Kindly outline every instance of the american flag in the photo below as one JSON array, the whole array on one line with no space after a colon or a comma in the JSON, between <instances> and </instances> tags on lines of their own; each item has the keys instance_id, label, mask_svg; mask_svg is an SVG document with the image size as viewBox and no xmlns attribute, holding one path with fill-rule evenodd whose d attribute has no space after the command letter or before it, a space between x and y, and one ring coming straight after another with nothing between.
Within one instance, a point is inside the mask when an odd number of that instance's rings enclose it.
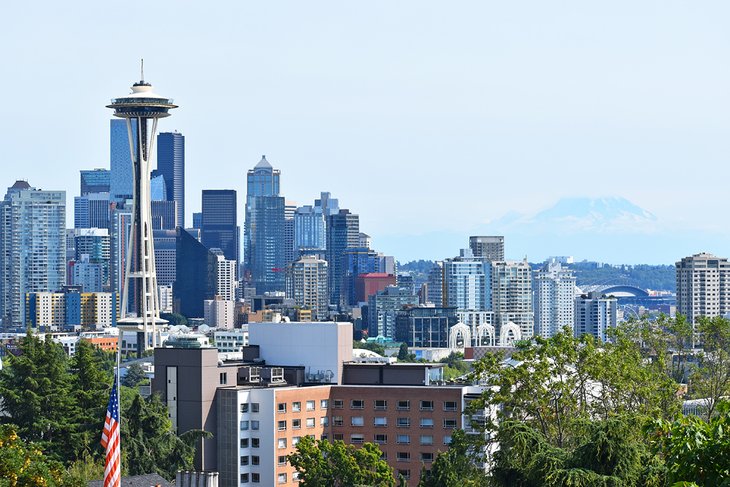
<instances>
[{"instance_id":1,"label":"american flag","mask_svg":"<svg viewBox=\"0 0 730 487\"><path fill-rule=\"evenodd\" d=\"M101 439L101 445L106 449L104 479L103 487L119 487L121 478L120 452L119 399L115 380L111 393L108 405L104 427Z\"/></svg>"}]
</instances>

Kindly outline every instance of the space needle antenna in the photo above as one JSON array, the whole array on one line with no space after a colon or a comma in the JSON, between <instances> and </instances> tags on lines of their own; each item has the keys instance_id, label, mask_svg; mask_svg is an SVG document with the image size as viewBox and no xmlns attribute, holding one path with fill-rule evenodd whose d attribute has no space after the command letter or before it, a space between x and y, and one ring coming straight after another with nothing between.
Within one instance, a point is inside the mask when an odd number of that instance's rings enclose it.
<instances>
[{"instance_id":1,"label":"space needle antenna","mask_svg":"<svg viewBox=\"0 0 730 487\"><path fill-rule=\"evenodd\" d=\"M144 81L144 61L142 57L141 60L141 81Z\"/></svg>"}]
</instances>

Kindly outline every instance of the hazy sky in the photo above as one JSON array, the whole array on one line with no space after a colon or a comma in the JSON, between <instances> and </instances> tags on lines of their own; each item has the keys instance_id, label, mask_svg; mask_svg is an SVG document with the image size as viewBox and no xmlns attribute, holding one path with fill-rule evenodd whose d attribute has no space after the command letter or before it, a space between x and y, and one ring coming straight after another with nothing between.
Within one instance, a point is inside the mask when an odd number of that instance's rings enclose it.
<instances>
[{"instance_id":1,"label":"hazy sky","mask_svg":"<svg viewBox=\"0 0 730 487\"><path fill-rule=\"evenodd\" d=\"M0 9L0 51L3 63L0 141L4 187L24 178L36 187L67 190L69 203L78 192L78 169L109 166L109 110L104 107L111 97L122 95L139 76L139 58L144 56L146 77L160 94L172 97L181 107L160 124L163 131L177 129L186 136L187 216L200 208L200 189L238 189L241 216L247 171L264 155L282 172L282 191L289 200L308 205L322 191L329 191L361 218L361 229L371 235L376 249L397 254L398 259L447 257L459 251L426 238L408 240L404 236L441 233L461 242L480 226L509 212L536 213L564 197L620 196L653 213L667 233L709 232L715 240L691 242L668 249L669 256L704 250L729 255L727 182L730 172L730 4L726 1L525 1L214 2L158 1L7 2ZM564 253L581 258L633 262L640 260L639 253L614 256L602 247L574 249L567 241ZM546 254L535 240L508 248L508 255L541 258ZM658 231L656 246L669 245Z\"/></svg>"}]
</instances>

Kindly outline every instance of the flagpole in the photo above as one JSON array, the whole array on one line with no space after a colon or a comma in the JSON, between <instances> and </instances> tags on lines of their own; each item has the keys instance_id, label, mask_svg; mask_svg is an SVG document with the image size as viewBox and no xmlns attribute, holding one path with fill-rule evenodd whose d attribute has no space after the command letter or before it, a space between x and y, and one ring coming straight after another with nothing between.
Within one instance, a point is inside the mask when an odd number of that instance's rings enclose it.
<instances>
[{"instance_id":1,"label":"flagpole","mask_svg":"<svg viewBox=\"0 0 730 487\"><path fill-rule=\"evenodd\" d=\"M118 399L119 409L118 413L119 419L119 434L120 456L120 468L121 466L121 422L122 416L121 412L122 408L121 392L120 383L120 373L121 351L123 340L123 331L118 328L118 347L116 361L116 371L115 376Z\"/></svg>"}]
</instances>

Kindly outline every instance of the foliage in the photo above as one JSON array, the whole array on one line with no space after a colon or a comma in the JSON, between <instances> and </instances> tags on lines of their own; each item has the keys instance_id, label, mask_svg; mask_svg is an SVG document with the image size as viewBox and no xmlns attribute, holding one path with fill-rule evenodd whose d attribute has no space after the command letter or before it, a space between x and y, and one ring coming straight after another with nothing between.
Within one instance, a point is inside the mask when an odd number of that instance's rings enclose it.
<instances>
[{"instance_id":1,"label":"foliage","mask_svg":"<svg viewBox=\"0 0 730 487\"><path fill-rule=\"evenodd\" d=\"M634 285L643 289L666 290L675 292L676 288L676 270L674 265L603 265L593 262L577 262L568 266L575 273L578 286L613 283Z\"/></svg>"},{"instance_id":2,"label":"foliage","mask_svg":"<svg viewBox=\"0 0 730 487\"><path fill-rule=\"evenodd\" d=\"M127 387L134 388L147 379L147 377L142 366L138 363L134 362L127 367L127 371L124 377L121 378L121 384Z\"/></svg>"},{"instance_id":3,"label":"foliage","mask_svg":"<svg viewBox=\"0 0 730 487\"><path fill-rule=\"evenodd\" d=\"M722 402L717 406L717 414L707 422L696 416L686 416L670 422L662 419L653 420L647 428L647 433L651 441L651 445L655 452L663 457L668 469L669 482L693 482L701 486L730 486L730 403Z\"/></svg>"},{"instance_id":4,"label":"foliage","mask_svg":"<svg viewBox=\"0 0 730 487\"><path fill-rule=\"evenodd\" d=\"M409 357L408 345L404 342L405 343L401 343L397 357L398 361L407 361Z\"/></svg>"},{"instance_id":5,"label":"foliage","mask_svg":"<svg viewBox=\"0 0 730 487\"><path fill-rule=\"evenodd\" d=\"M365 443L361 448L357 448L352 445L346 445L338 439L332 443L326 440L316 440L304 435L298 443L296 451L287 457L290 464L295 467L299 475L300 487L313 487L328 486L337 487L366 485L371 486L394 486L395 482L392 469L388 465L381 457L381 451L377 445L370 443Z\"/></svg>"},{"instance_id":6,"label":"foliage","mask_svg":"<svg viewBox=\"0 0 730 487\"><path fill-rule=\"evenodd\" d=\"M15 425L0 425L0 486L27 486L50 487L65 485L67 478L66 474L61 463L47 458L36 444L24 442L18 435Z\"/></svg>"},{"instance_id":7,"label":"foliage","mask_svg":"<svg viewBox=\"0 0 730 487\"><path fill-rule=\"evenodd\" d=\"M353 348L370 350L382 356L385 356L385 348L383 345L373 342L357 341L353 341Z\"/></svg>"},{"instance_id":8,"label":"foliage","mask_svg":"<svg viewBox=\"0 0 730 487\"><path fill-rule=\"evenodd\" d=\"M449 356L439 361L446 364L443 371L445 380L452 380L467 375L470 371L470 367L468 363L464 361L463 353L459 352L452 352Z\"/></svg>"},{"instance_id":9,"label":"foliage","mask_svg":"<svg viewBox=\"0 0 730 487\"><path fill-rule=\"evenodd\" d=\"M717 404L722 397L730 395L730 321L722 317L716 317L712 318L700 317L696 325L696 330L701 341L703 351L700 355L698 365L691 377L691 394L695 397L705 399L708 417L712 417Z\"/></svg>"},{"instance_id":10,"label":"foliage","mask_svg":"<svg viewBox=\"0 0 730 487\"><path fill-rule=\"evenodd\" d=\"M423 487L479 487L488 485L488 480L483 471L477 465L484 464L483 446L477 441L480 437L472 435L466 435L463 430L456 430L452 436L452 441L447 451L439 454L433 464L431 469L423 472L418 486Z\"/></svg>"},{"instance_id":11,"label":"foliage","mask_svg":"<svg viewBox=\"0 0 730 487\"><path fill-rule=\"evenodd\" d=\"M177 313L160 313L160 318L168 321L170 326L187 326L188 322L187 318L181 314Z\"/></svg>"}]
</instances>

